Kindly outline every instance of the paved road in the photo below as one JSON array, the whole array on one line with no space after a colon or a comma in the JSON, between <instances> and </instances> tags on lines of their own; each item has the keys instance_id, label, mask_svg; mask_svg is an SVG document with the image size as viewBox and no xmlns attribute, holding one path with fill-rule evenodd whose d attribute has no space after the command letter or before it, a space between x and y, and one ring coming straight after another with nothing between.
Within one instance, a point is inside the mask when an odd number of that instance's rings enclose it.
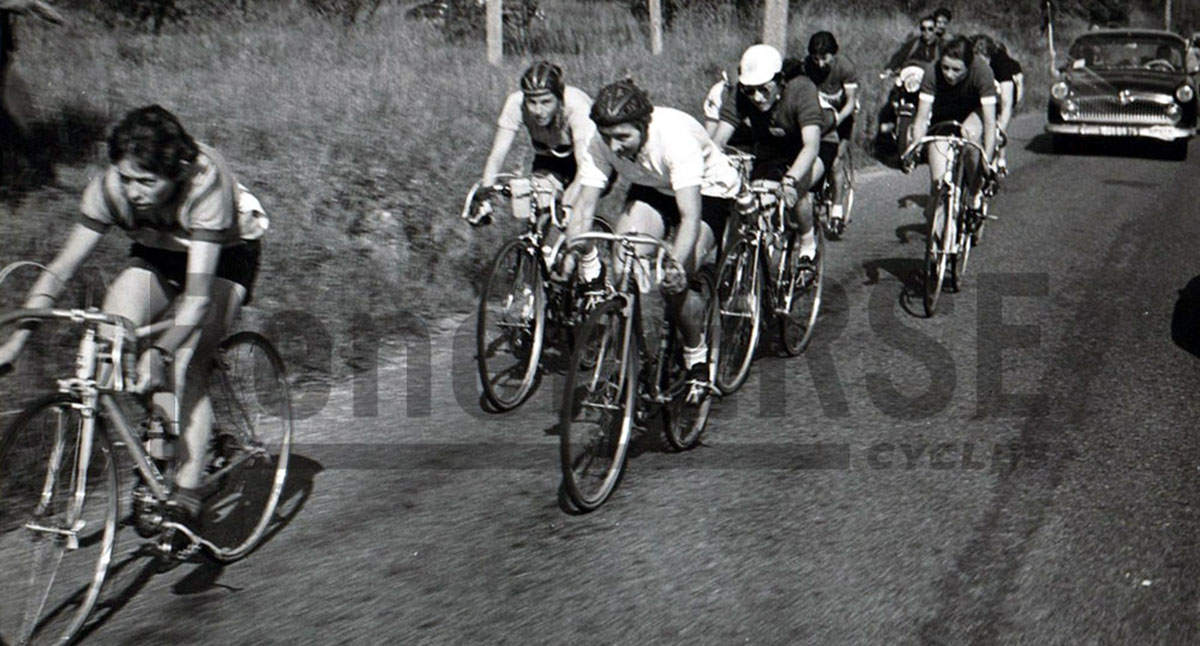
<instances>
[{"instance_id":1,"label":"paved road","mask_svg":"<svg viewBox=\"0 0 1200 646\"><path fill-rule=\"evenodd\" d=\"M818 334L805 359L760 359L745 389L720 404L702 448L678 456L644 441L615 496L597 513L575 517L559 510L553 378L520 411L502 416L479 413L473 389L470 322L430 324L431 343L392 353L377 372L323 394L310 387L302 405L315 415L301 421L289 522L253 555L229 567L188 564L166 574L142 576L138 560L119 570L105 597L110 606L84 643L109 644L923 644L1196 644L1198 633L1200 443L1192 430L1200 364L1171 340L1172 321L1180 291L1200 272L1197 164L1159 161L1133 151L1061 157L1046 153L1038 118L1023 118L1015 130L1014 170L993 208L1003 219L989 227L962 294L949 295L934 319L915 318L902 294L920 266L923 174L875 173L860 182L857 218L831 252L833 287ZM431 369L422 368L422 348L430 351Z\"/></svg>"}]
</instances>

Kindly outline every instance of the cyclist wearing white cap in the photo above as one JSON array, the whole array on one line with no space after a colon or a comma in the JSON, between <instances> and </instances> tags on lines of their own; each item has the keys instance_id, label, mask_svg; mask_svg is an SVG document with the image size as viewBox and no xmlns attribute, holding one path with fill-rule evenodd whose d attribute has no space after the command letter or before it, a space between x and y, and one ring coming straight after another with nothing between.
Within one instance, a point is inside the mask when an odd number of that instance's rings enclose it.
<instances>
[{"instance_id":1,"label":"cyclist wearing white cap","mask_svg":"<svg viewBox=\"0 0 1200 646\"><path fill-rule=\"evenodd\" d=\"M721 111L721 122L714 139L720 146L728 142L736 126L745 119L749 120L754 138L755 163L751 178L781 181L793 216L791 224L800 232L800 261L802 265L813 261L816 253L809 189L819 181L836 156L837 144L832 115L821 107L817 89L810 79L800 75L784 82L783 59L778 49L761 43L747 49L740 60L736 101L725 101Z\"/></svg>"}]
</instances>

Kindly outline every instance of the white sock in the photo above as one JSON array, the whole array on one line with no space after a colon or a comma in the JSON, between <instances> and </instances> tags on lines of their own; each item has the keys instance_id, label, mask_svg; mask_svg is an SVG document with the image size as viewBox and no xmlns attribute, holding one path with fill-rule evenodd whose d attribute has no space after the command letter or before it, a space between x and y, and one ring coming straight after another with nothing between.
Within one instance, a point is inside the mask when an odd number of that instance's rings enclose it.
<instances>
[{"instance_id":1,"label":"white sock","mask_svg":"<svg viewBox=\"0 0 1200 646\"><path fill-rule=\"evenodd\" d=\"M836 219L840 219L844 217L844 209L843 205L839 203L833 205L830 212L832 218Z\"/></svg>"},{"instance_id":2,"label":"white sock","mask_svg":"<svg viewBox=\"0 0 1200 646\"><path fill-rule=\"evenodd\" d=\"M708 351L706 342L702 341L699 346L693 348L685 346L683 349L684 361L689 369L697 365L707 361Z\"/></svg>"},{"instance_id":3,"label":"white sock","mask_svg":"<svg viewBox=\"0 0 1200 646\"><path fill-rule=\"evenodd\" d=\"M597 250L593 248L584 253L580 261L579 268L581 279L585 282L593 280L599 277L601 272L601 265Z\"/></svg>"}]
</instances>

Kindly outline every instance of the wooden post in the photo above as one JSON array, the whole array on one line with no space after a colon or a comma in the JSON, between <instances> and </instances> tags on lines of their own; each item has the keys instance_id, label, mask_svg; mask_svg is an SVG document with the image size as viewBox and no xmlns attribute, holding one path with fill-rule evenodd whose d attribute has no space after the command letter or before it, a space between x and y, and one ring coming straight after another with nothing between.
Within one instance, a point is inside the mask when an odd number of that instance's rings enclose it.
<instances>
[{"instance_id":1,"label":"wooden post","mask_svg":"<svg viewBox=\"0 0 1200 646\"><path fill-rule=\"evenodd\" d=\"M1053 6L1051 0L1045 0L1044 11L1048 47L1051 65L1051 73L1054 77L1058 75L1056 52L1054 37Z\"/></svg>"},{"instance_id":2,"label":"wooden post","mask_svg":"<svg viewBox=\"0 0 1200 646\"><path fill-rule=\"evenodd\" d=\"M1172 30L1171 29L1172 15L1172 0L1165 0L1164 17L1164 29L1168 31Z\"/></svg>"},{"instance_id":3,"label":"wooden post","mask_svg":"<svg viewBox=\"0 0 1200 646\"><path fill-rule=\"evenodd\" d=\"M503 57L503 35L502 0L486 0L486 33L488 62L493 65L499 65Z\"/></svg>"},{"instance_id":4,"label":"wooden post","mask_svg":"<svg viewBox=\"0 0 1200 646\"><path fill-rule=\"evenodd\" d=\"M765 0L763 24L763 31L762 42L775 47L782 53L786 54L788 19L788 0Z\"/></svg>"},{"instance_id":5,"label":"wooden post","mask_svg":"<svg viewBox=\"0 0 1200 646\"><path fill-rule=\"evenodd\" d=\"M651 51L653 55L660 55L663 49L663 31L662 8L662 0L648 0L648 4L650 31L650 41Z\"/></svg>"}]
</instances>

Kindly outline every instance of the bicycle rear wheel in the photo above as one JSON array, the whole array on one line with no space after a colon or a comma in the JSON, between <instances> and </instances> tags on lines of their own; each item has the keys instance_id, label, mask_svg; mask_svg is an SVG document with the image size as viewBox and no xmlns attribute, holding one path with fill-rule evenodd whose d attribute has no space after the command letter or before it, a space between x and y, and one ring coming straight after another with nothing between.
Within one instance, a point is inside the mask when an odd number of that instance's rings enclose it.
<instances>
[{"instance_id":1,"label":"bicycle rear wheel","mask_svg":"<svg viewBox=\"0 0 1200 646\"><path fill-rule=\"evenodd\" d=\"M529 394L534 383L543 345L545 326L545 297L540 255L540 250L519 239L505 244L496 256L480 295L477 318L477 360L479 375L484 394L489 403L500 411L510 410L518 406Z\"/></svg>"},{"instance_id":2,"label":"bicycle rear wheel","mask_svg":"<svg viewBox=\"0 0 1200 646\"><path fill-rule=\"evenodd\" d=\"M615 489L623 471L635 414L637 384L638 358L632 339L632 327L619 300L610 300L594 309L580 329L567 375L559 427L561 463L564 489L571 502L581 511L591 511L599 507Z\"/></svg>"},{"instance_id":3,"label":"bicycle rear wheel","mask_svg":"<svg viewBox=\"0 0 1200 646\"><path fill-rule=\"evenodd\" d=\"M233 334L221 343L209 376L208 391L213 413L212 445L205 478L206 489L214 492L206 501L202 527L203 536L218 548L214 556L223 561L237 560L249 552L262 540L275 517L275 511L283 493L293 436L293 423L289 387L283 361L268 340L260 334L244 331Z\"/></svg>"},{"instance_id":4,"label":"bicycle rear wheel","mask_svg":"<svg viewBox=\"0 0 1200 646\"><path fill-rule=\"evenodd\" d=\"M947 188L943 188L939 193L938 199L941 221L936 211L930 225L930 233L928 237L925 256L923 282L924 287L923 302L926 317L933 317L941 293L946 283L946 277L951 247L953 243L950 234L952 218L956 217L953 196Z\"/></svg>"},{"instance_id":5,"label":"bicycle rear wheel","mask_svg":"<svg viewBox=\"0 0 1200 646\"><path fill-rule=\"evenodd\" d=\"M683 360L683 338L675 325L671 325L667 355L662 359L668 363L659 388L670 397L664 410L664 431L669 444L677 451L687 450L697 445L706 426L713 400L710 393L698 405L687 402L690 386L686 378L687 370ZM709 354L707 365L711 375L714 364L719 364L721 339L721 319L714 279L710 270L706 268L700 271L697 277L700 287L700 295L704 305L705 334L708 342Z\"/></svg>"},{"instance_id":6,"label":"bicycle rear wheel","mask_svg":"<svg viewBox=\"0 0 1200 646\"><path fill-rule=\"evenodd\" d=\"M821 303L824 277L825 240L820 226L813 226L816 245L816 255L810 268L799 267L799 234L793 231L789 233L790 240L787 247L785 263L779 279L779 313L778 317L781 345L786 355L795 356L803 352L811 340Z\"/></svg>"},{"instance_id":7,"label":"bicycle rear wheel","mask_svg":"<svg viewBox=\"0 0 1200 646\"><path fill-rule=\"evenodd\" d=\"M118 508L118 482L111 442L98 421L92 439L86 472L81 483L78 463L83 451L83 419L78 408L79 400L63 393L44 397L23 411L0 437L0 573L0 644L67 644L83 626L100 593L114 549ZM83 492L82 505L74 505L75 494Z\"/></svg>"},{"instance_id":8,"label":"bicycle rear wheel","mask_svg":"<svg viewBox=\"0 0 1200 646\"><path fill-rule=\"evenodd\" d=\"M760 333L763 301L762 296L763 287L756 247L752 247L744 240L739 240L730 247L718 270L717 287L721 332L721 345L716 368L715 383L722 392L727 395L737 391L745 382L752 362Z\"/></svg>"}]
</instances>

